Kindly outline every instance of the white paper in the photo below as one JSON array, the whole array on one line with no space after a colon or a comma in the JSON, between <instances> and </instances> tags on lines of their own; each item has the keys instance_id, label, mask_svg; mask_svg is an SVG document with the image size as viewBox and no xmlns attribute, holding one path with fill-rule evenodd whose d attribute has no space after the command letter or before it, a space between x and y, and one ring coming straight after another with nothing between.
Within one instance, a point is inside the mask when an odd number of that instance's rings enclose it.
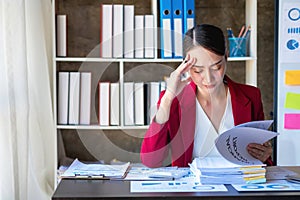
<instances>
[{"instance_id":1,"label":"white paper","mask_svg":"<svg viewBox=\"0 0 300 200\"><path fill-rule=\"evenodd\" d=\"M257 128L265 130L268 130L272 124L273 122L273 120L263 120L259 121L252 121L245 123L237 125L236 127L246 127Z\"/></svg>"},{"instance_id":2,"label":"white paper","mask_svg":"<svg viewBox=\"0 0 300 200\"><path fill-rule=\"evenodd\" d=\"M196 176L190 176L188 177L173 181L131 181L130 186L130 191L133 192L137 193L148 192L226 192L227 188L223 185L203 185L194 177Z\"/></svg>"},{"instance_id":3,"label":"white paper","mask_svg":"<svg viewBox=\"0 0 300 200\"><path fill-rule=\"evenodd\" d=\"M190 173L190 169L188 168L168 167L150 168L146 167L131 167L130 171L129 171L124 180L169 180L178 179L189 175Z\"/></svg>"},{"instance_id":4,"label":"white paper","mask_svg":"<svg viewBox=\"0 0 300 200\"><path fill-rule=\"evenodd\" d=\"M262 191L260 192L269 191L300 191L300 184L291 183L285 180L277 180L275 181L268 181L267 183L263 184L244 184L238 185L232 184L232 185L236 190L240 192L241 191L246 192L253 191L257 192Z\"/></svg>"},{"instance_id":5,"label":"white paper","mask_svg":"<svg viewBox=\"0 0 300 200\"><path fill-rule=\"evenodd\" d=\"M278 133L258 128L252 128L255 127L261 127L266 128L270 121L261 121L256 124L247 123L244 128L241 124L241 126L235 127L221 134L216 140L216 146L221 155L230 162L241 165L255 165L262 164L261 161L253 157L248 153L247 148L248 143L255 143L262 144L278 135Z\"/></svg>"}]
</instances>

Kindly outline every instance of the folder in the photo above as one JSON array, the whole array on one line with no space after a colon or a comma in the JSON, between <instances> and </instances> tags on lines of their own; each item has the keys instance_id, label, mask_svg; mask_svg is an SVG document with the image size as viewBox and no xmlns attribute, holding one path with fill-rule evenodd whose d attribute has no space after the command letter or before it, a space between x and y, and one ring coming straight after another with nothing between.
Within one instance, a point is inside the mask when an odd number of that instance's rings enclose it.
<instances>
[{"instance_id":1,"label":"folder","mask_svg":"<svg viewBox=\"0 0 300 200\"><path fill-rule=\"evenodd\" d=\"M91 104L91 79L92 75L91 72L81 72L80 77L80 111L79 118L80 116L79 123L80 124L89 125L90 123Z\"/></svg>"},{"instance_id":2,"label":"folder","mask_svg":"<svg viewBox=\"0 0 300 200\"><path fill-rule=\"evenodd\" d=\"M57 28L56 32L57 42L57 56L63 56L61 57L67 56L67 15L57 15L56 28Z\"/></svg>"},{"instance_id":3,"label":"folder","mask_svg":"<svg viewBox=\"0 0 300 200\"><path fill-rule=\"evenodd\" d=\"M159 9L160 15L160 29L161 27L160 34L160 42L161 58L172 58L172 31L171 33L172 27L171 22L172 18L171 5L171 0L160 0L160 11Z\"/></svg>"},{"instance_id":4,"label":"folder","mask_svg":"<svg viewBox=\"0 0 300 200\"><path fill-rule=\"evenodd\" d=\"M79 109L80 103L79 105L80 99L80 72L70 72L70 81L69 100L69 119L68 123L71 124L79 124Z\"/></svg>"},{"instance_id":5,"label":"folder","mask_svg":"<svg viewBox=\"0 0 300 200\"><path fill-rule=\"evenodd\" d=\"M144 15L136 15L135 18L135 39L134 43L135 47L135 52L134 54L135 58L144 58Z\"/></svg>"},{"instance_id":6,"label":"folder","mask_svg":"<svg viewBox=\"0 0 300 200\"><path fill-rule=\"evenodd\" d=\"M187 31L188 30L194 27L195 23L195 4L194 0L183 0L183 31L184 35Z\"/></svg>"},{"instance_id":7,"label":"folder","mask_svg":"<svg viewBox=\"0 0 300 200\"><path fill-rule=\"evenodd\" d=\"M58 75L58 108L57 123L60 124L68 124L68 112L69 86L69 72L59 72Z\"/></svg>"},{"instance_id":8,"label":"folder","mask_svg":"<svg viewBox=\"0 0 300 200\"><path fill-rule=\"evenodd\" d=\"M134 125L134 82L124 82L124 124L127 125Z\"/></svg>"},{"instance_id":9,"label":"folder","mask_svg":"<svg viewBox=\"0 0 300 200\"><path fill-rule=\"evenodd\" d=\"M109 124L109 106L110 100L109 102L110 92L110 83L108 82L99 82L99 125L102 126L108 126Z\"/></svg>"},{"instance_id":10,"label":"folder","mask_svg":"<svg viewBox=\"0 0 300 200\"><path fill-rule=\"evenodd\" d=\"M120 125L120 91L120 87L118 82L114 83L111 83L110 86L110 95L111 93L110 100L110 125Z\"/></svg>"},{"instance_id":11,"label":"folder","mask_svg":"<svg viewBox=\"0 0 300 200\"><path fill-rule=\"evenodd\" d=\"M135 121L135 125L144 125L144 83L142 82L138 82L134 83L134 109L135 113L134 117Z\"/></svg>"},{"instance_id":12,"label":"folder","mask_svg":"<svg viewBox=\"0 0 300 200\"><path fill-rule=\"evenodd\" d=\"M101 9L101 22L100 28L101 26L100 37L100 57L107 58L112 58L112 32L113 28L112 27L113 21L112 14L113 10L112 9L112 5L108 5L102 4Z\"/></svg>"},{"instance_id":13,"label":"folder","mask_svg":"<svg viewBox=\"0 0 300 200\"><path fill-rule=\"evenodd\" d=\"M172 0L172 13L173 19L172 17L172 22L173 32L172 30L173 38L173 45L172 43L173 51L173 57L176 58L182 58L183 54L183 1L181 0Z\"/></svg>"},{"instance_id":14,"label":"folder","mask_svg":"<svg viewBox=\"0 0 300 200\"><path fill-rule=\"evenodd\" d=\"M132 5L125 5L124 8L124 57L127 58L134 58L134 6Z\"/></svg>"},{"instance_id":15,"label":"folder","mask_svg":"<svg viewBox=\"0 0 300 200\"><path fill-rule=\"evenodd\" d=\"M145 58L154 58L154 16L152 15L146 15L144 16L145 20L145 24L144 37L145 39L144 44Z\"/></svg>"},{"instance_id":16,"label":"folder","mask_svg":"<svg viewBox=\"0 0 300 200\"><path fill-rule=\"evenodd\" d=\"M114 4L113 7L113 57L116 58L122 58L123 56L123 5L121 4Z\"/></svg>"}]
</instances>

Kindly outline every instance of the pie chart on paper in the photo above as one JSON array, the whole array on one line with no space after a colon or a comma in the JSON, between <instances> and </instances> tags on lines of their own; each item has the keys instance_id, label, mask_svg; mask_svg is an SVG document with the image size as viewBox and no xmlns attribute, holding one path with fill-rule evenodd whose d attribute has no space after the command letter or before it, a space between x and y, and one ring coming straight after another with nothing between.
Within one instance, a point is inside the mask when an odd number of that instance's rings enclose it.
<instances>
[{"instance_id":1,"label":"pie chart on paper","mask_svg":"<svg viewBox=\"0 0 300 200\"><path fill-rule=\"evenodd\" d=\"M294 50L298 48L299 48L299 42L293 39L292 39L288 41L287 44L287 48L290 50Z\"/></svg>"}]
</instances>

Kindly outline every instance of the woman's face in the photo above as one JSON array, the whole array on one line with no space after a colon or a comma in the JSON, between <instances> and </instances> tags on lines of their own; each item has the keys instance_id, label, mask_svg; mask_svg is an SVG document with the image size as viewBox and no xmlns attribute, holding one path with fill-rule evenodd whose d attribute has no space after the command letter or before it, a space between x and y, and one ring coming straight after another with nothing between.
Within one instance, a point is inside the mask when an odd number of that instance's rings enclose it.
<instances>
[{"instance_id":1,"label":"woman's face","mask_svg":"<svg viewBox=\"0 0 300 200\"><path fill-rule=\"evenodd\" d=\"M187 53L190 57L191 58L196 58L196 63L190 68L189 72L192 79L198 87L200 90L212 92L216 91L222 84L223 87L223 79L225 74L226 68L226 60L224 56L220 56L211 52L200 46L198 46L193 48L189 51Z\"/></svg>"}]
</instances>

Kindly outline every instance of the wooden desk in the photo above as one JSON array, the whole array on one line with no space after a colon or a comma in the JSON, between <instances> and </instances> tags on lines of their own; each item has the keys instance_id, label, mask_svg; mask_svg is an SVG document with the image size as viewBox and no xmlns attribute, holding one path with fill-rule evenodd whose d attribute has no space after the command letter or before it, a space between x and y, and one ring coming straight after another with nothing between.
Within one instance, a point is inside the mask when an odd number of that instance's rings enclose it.
<instances>
[{"instance_id":1,"label":"wooden desk","mask_svg":"<svg viewBox=\"0 0 300 200\"><path fill-rule=\"evenodd\" d=\"M198 199L218 199L216 200L225 199L241 199L250 200L255 199L262 200L273 199L271 200L296 199L300 199L300 192L290 192L286 191L278 192L238 192L230 185L225 185L229 192L215 192L211 193L207 192L171 193L173 192L165 193L130 193L130 181L120 181L98 180L69 180L65 179L61 181L52 197L52 200L67 200L100 199L146 199ZM295 167L293 168L288 168L294 171L300 172L300 167Z\"/></svg>"}]
</instances>

